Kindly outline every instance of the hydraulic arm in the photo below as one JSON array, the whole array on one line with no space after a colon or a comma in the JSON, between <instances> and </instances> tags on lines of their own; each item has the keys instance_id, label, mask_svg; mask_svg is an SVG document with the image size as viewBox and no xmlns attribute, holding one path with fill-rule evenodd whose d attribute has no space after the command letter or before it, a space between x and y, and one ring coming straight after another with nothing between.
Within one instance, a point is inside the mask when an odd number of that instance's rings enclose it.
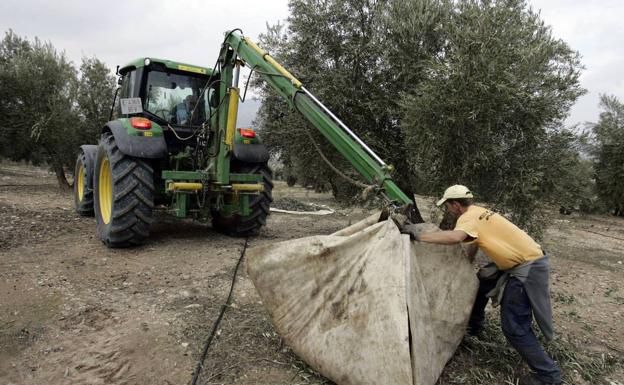
<instances>
[{"instance_id":1,"label":"hydraulic arm","mask_svg":"<svg viewBox=\"0 0 624 385\"><path fill-rule=\"evenodd\" d=\"M230 63L221 63L227 68L235 67L237 58L244 62L255 72L261 75L270 86L296 109L332 143L335 147L356 169L369 183L379 186L380 193L393 203L399 205L406 205L412 203L411 199L397 187L391 178L392 166L388 165L337 117L303 86L304 85L285 69L267 53L250 40L235 31L231 31L226 34L224 49L234 52L222 52L221 57L230 59ZM237 88L233 90L237 94Z\"/></svg>"}]
</instances>

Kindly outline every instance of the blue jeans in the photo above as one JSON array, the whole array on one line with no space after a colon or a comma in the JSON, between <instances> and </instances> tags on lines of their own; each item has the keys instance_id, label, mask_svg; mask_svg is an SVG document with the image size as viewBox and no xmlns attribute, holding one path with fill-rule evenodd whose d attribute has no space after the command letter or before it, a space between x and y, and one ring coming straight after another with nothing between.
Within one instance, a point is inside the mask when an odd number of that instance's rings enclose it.
<instances>
[{"instance_id":1,"label":"blue jeans","mask_svg":"<svg viewBox=\"0 0 624 385\"><path fill-rule=\"evenodd\" d=\"M522 282L512 276L507 283L501 303L501 324L502 330L508 341L518 352L533 371L538 379L547 384L557 384L561 382L561 374L558 365L546 354L534 333L532 327L532 308ZM469 332L476 335L482 327L485 317L484 311L489 299L485 296L495 285L497 280L481 280L479 289L469 322Z\"/></svg>"}]
</instances>

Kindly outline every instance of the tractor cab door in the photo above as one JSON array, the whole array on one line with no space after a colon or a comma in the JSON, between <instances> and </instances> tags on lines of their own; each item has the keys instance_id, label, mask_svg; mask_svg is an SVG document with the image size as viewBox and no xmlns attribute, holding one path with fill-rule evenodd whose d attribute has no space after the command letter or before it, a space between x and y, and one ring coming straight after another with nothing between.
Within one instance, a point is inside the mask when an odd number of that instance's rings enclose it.
<instances>
[{"instance_id":1,"label":"tractor cab door","mask_svg":"<svg viewBox=\"0 0 624 385\"><path fill-rule=\"evenodd\" d=\"M122 73L121 72L120 87L119 94L116 103L114 111L114 118L128 117L128 114L123 114L121 106L121 100L123 99L136 98L140 97L140 76L139 72L142 72L141 69L131 69Z\"/></svg>"}]
</instances>

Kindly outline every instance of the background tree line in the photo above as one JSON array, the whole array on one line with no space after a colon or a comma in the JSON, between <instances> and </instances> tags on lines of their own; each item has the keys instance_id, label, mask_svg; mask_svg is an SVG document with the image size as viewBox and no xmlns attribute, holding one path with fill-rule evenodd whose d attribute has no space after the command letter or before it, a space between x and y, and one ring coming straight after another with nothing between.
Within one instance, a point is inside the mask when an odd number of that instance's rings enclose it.
<instances>
[{"instance_id":1,"label":"background tree line","mask_svg":"<svg viewBox=\"0 0 624 385\"><path fill-rule=\"evenodd\" d=\"M623 215L623 130L622 105L616 98L603 96L601 120L587 131L579 127L567 128L562 124L571 106L585 91L578 82L582 67L580 56L563 41L553 36L550 28L524 0L290 0L287 24L269 25L260 42L381 156L397 168L395 179L404 191L437 196L449 185L460 183L470 186L482 201L488 202L537 236L543 228L545 205L558 205L586 210L612 209ZM264 139L284 164L286 174L306 185L330 186L336 197L352 197L357 189L345 182L327 166L311 141L321 144L324 154L334 165L356 178L356 173L313 128L258 81L263 102L258 119Z\"/></svg>"},{"instance_id":2,"label":"background tree line","mask_svg":"<svg viewBox=\"0 0 624 385\"><path fill-rule=\"evenodd\" d=\"M96 143L101 127L108 119L116 79L104 63L95 58L83 58L79 69L49 42L42 42L37 38L30 40L19 36L9 29L0 43L0 156L17 161L21 160L48 165L55 173L61 188L69 187L64 171L65 167L72 170L79 144Z\"/></svg>"},{"instance_id":3,"label":"background tree line","mask_svg":"<svg viewBox=\"0 0 624 385\"><path fill-rule=\"evenodd\" d=\"M557 37L524 0L291 0L288 23L268 26L260 42L384 159L397 168L395 179L404 192L438 196L449 184L462 183L472 187L481 199L510 214L513 220L537 235L541 231L544 205L575 207L587 211L607 211L624 216L624 105L614 96L602 95L598 122L584 127L564 127L563 122L572 104L585 92L578 83L582 67L579 54ZM79 69L48 42L24 39L9 29L0 43L0 157L48 165L55 171L61 186L67 186L63 168L72 168L78 145L96 142L100 126L107 120L116 80L109 69L97 58L84 58ZM260 82L256 83L263 101L258 117L263 139L285 166L285 172L305 185L328 186L338 199L351 199L359 190L332 171L312 143L321 148L324 157L354 180L360 177L303 118Z\"/></svg>"}]
</instances>

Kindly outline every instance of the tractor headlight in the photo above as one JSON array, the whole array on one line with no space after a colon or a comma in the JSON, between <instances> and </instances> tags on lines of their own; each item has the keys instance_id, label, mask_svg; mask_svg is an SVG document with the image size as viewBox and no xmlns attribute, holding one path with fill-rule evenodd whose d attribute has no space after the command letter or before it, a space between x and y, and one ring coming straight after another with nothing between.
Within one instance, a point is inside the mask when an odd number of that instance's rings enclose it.
<instances>
[{"instance_id":1,"label":"tractor headlight","mask_svg":"<svg viewBox=\"0 0 624 385\"><path fill-rule=\"evenodd\" d=\"M145 58L144 63L145 66L149 66L151 64L151 60L149 58Z\"/></svg>"}]
</instances>

